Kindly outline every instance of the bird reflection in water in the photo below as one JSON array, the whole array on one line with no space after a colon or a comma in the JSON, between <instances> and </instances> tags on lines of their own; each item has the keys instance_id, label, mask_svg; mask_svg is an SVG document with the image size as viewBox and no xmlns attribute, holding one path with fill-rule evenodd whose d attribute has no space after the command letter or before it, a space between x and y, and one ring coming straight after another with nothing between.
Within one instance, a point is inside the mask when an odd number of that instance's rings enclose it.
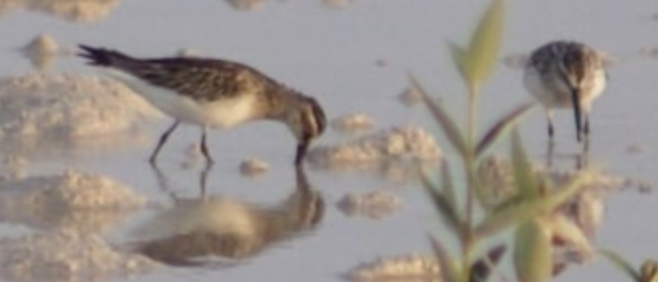
<instances>
[{"instance_id":1,"label":"bird reflection in water","mask_svg":"<svg viewBox=\"0 0 658 282\"><path fill-rule=\"evenodd\" d=\"M174 197L174 205L158 214L135 231L139 236L151 238L133 244L134 250L153 259L170 265L181 266L208 266L225 267L232 266L240 260L254 256L273 244L305 234L318 226L323 217L325 205L320 193L312 188L303 170L300 166L296 171L296 188L281 202L269 207L264 207L246 202L235 198L219 196L205 196L195 199L179 199ZM201 173L201 185L205 185L208 170ZM154 167L158 176L165 176ZM166 184L166 179L159 179L161 184Z\"/></svg>"},{"instance_id":2,"label":"bird reflection in water","mask_svg":"<svg viewBox=\"0 0 658 282\"><path fill-rule=\"evenodd\" d=\"M574 164L574 168L577 170L584 170L588 168L589 164L589 151L587 147L583 147L579 152L571 155L563 155L569 159L573 158ZM547 142L546 153L546 168L550 169L554 168L555 157L561 157L560 155L556 155L555 150L555 146L554 142Z\"/></svg>"}]
</instances>

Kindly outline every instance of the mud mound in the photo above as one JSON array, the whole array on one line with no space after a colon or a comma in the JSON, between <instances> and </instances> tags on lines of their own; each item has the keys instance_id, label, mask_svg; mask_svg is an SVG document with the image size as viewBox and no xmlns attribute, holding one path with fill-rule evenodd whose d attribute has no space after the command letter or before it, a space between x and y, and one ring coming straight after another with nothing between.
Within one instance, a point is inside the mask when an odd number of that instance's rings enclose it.
<instances>
[{"instance_id":1,"label":"mud mound","mask_svg":"<svg viewBox=\"0 0 658 282\"><path fill-rule=\"evenodd\" d=\"M46 176L35 176L22 179L0 181L0 221L20 224L47 230L58 229L76 230L85 233L98 233L107 231L144 205L146 200L127 187L106 176L76 172L68 172L60 175Z\"/></svg>"},{"instance_id":2,"label":"mud mound","mask_svg":"<svg viewBox=\"0 0 658 282\"><path fill-rule=\"evenodd\" d=\"M22 151L31 152L38 149L57 147L75 147L84 143L102 147L105 142L108 147L123 143L146 140L135 134L116 134L120 132L128 132L148 120L162 116L159 112L122 84L112 80L92 76L39 74L30 74L21 76L0 79L0 142L8 146L13 145L11 152ZM121 137L131 141L119 141L115 139Z\"/></svg>"},{"instance_id":3,"label":"mud mound","mask_svg":"<svg viewBox=\"0 0 658 282\"><path fill-rule=\"evenodd\" d=\"M341 166L360 165L377 162L405 160L426 161L430 161L439 159L441 155L441 151L433 136L421 128L413 126L407 126L405 127L394 127L376 132L350 141L331 146L317 146L309 152L309 158L312 163L330 167L335 166Z\"/></svg>"},{"instance_id":4,"label":"mud mound","mask_svg":"<svg viewBox=\"0 0 658 282\"><path fill-rule=\"evenodd\" d=\"M109 279L115 277L124 277L144 273L156 267L155 263L140 255L118 252L108 245L101 237L93 235L84 235L73 232L58 232L53 234L43 234L0 240L0 276L13 281L97 281Z\"/></svg>"}]
</instances>

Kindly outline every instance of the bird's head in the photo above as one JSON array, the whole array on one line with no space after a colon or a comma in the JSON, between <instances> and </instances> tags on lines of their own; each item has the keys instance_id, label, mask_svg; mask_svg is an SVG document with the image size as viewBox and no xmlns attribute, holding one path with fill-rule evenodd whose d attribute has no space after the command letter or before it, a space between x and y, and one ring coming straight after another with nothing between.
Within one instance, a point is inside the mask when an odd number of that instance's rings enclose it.
<instances>
[{"instance_id":1,"label":"bird's head","mask_svg":"<svg viewBox=\"0 0 658 282\"><path fill-rule=\"evenodd\" d=\"M291 110L286 114L286 123L298 141L297 150L295 160L295 165L301 165L302 162L306 154L308 147L312 141L320 136L325 130L327 121L324 111L315 99L307 96L303 96L299 95Z\"/></svg>"}]
</instances>

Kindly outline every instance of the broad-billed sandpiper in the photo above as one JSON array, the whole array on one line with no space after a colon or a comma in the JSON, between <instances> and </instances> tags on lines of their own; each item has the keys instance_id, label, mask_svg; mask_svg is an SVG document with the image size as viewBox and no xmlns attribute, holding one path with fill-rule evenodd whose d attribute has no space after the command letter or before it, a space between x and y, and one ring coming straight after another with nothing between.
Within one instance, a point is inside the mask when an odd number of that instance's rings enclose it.
<instances>
[{"instance_id":1,"label":"broad-billed sandpiper","mask_svg":"<svg viewBox=\"0 0 658 282\"><path fill-rule=\"evenodd\" d=\"M301 164L311 141L320 136L325 129L326 119L324 111L314 98L304 95L279 83L252 67L239 63L225 60L201 58L155 58L151 59L135 58L114 50L80 45L80 56L89 60L87 64L106 68L113 75L160 110L175 119L174 123L162 134L150 157L150 162L154 163L161 148L180 122L202 126L201 150L209 165L213 163L206 142L206 132L208 128L228 128L251 121L264 120L274 120L286 124L298 141L295 164ZM268 137L263 136L263 141L268 143Z\"/></svg>"},{"instance_id":2,"label":"broad-billed sandpiper","mask_svg":"<svg viewBox=\"0 0 658 282\"><path fill-rule=\"evenodd\" d=\"M544 106L548 127L548 134L552 142L554 133L552 117L552 108L573 108L575 119L577 141L582 142L584 137L586 146L590 130L589 117L592 103L604 90L607 80L607 76L604 66L605 59L601 53L592 48L580 43L568 41L555 41L540 47L532 53L525 67L524 83L528 91Z\"/></svg>"}]
</instances>

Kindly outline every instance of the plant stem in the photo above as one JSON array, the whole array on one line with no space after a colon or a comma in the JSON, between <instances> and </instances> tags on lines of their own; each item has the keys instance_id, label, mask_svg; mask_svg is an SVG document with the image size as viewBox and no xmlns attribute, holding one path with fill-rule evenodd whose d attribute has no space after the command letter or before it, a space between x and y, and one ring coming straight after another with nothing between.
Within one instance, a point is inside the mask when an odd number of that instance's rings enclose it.
<instances>
[{"instance_id":1,"label":"plant stem","mask_svg":"<svg viewBox=\"0 0 658 282\"><path fill-rule=\"evenodd\" d=\"M467 181L466 213L466 222L470 233L473 221L473 213L474 189L476 189L476 177L475 173L477 162L475 154L476 148L476 143L475 139L477 127L478 94L478 86L469 83L468 87L469 95L468 93L467 110L467 122L466 126L467 134L467 149L463 157L464 167L464 172L466 173ZM463 234L466 235L471 236L471 234Z\"/></svg>"},{"instance_id":2,"label":"plant stem","mask_svg":"<svg viewBox=\"0 0 658 282\"><path fill-rule=\"evenodd\" d=\"M468 85L468 99L467 104L468 109L467 118L467 141L469 144L469 146L475 148L476 140L475 141L476 136L478 121L478 117L479 91L479 86L475 85Z\"/></svg>"},{"instance_id":3,"label":"plant stem","mask_svg":"<svg viewBox=\"0 0 658 282\"><path fill-rule=\"evenodd\" d=\"M467 149L463 157L464 172L466 173L467 183L466 208L466 224L464 230L462 230L462 242L463 266L469 281L472 274L470 270L475 243L473 235L474 209L474 192L478 185L476 172L477 168L477 156L475 156L476 146L477 118L478 102L478 87L475 85L468 85L467 118L466 130L467 144Z\"/></svg>"}]
</instances>

